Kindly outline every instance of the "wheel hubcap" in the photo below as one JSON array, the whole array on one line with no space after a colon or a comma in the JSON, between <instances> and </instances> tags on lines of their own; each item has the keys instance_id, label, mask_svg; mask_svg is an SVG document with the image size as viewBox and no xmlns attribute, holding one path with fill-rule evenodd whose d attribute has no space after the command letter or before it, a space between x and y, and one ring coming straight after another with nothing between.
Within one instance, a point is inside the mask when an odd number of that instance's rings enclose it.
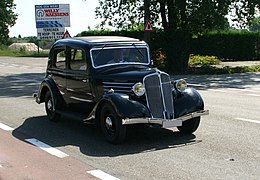
<instances>
[{"instance_id":1,"label":"wheel hubcap","mask_svg":"<svg viewBox=\"0 0 260 180\"><path fill-rule=\"evenodd\" d=\"M47 104L47 107L49 111L53 111L53 107L52 102L50 99Z\"/></svg>"},{"instance_id":2,"label":"wheel hubcap","mask_svg":"<svg viewBox=\"0 0 260 180\"><path fill-rule=\"evenodd\" d=\"M113 123L111 118L109 117L107 117L105 123L106 121L106 126L108 129L112 129Z\"/></svg>"}]
</instances>

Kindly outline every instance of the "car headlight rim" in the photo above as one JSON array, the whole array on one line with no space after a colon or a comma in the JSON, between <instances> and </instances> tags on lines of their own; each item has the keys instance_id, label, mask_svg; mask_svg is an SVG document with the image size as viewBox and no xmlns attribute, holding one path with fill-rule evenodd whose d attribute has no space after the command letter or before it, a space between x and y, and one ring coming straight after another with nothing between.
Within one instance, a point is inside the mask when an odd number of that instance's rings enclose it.
<instances>
[{"instance_id":1,"label":"car headlight rim","mask_svg":"<svg viewBox=\"0 0 260 180\"><path fill-rule=\"evenodd\" d=\"M187 88L187 82L183 79L178 79L180 80L176 80L175 83L175 89L179 92L183 93Z\"/></svg>"},{"instance_id":2,"label":"car headlight rim","mask_svg":"<svg viewBox=\"0 0 260 180\"><path fill-rule=\"evenodd\" d=\"M140 96L144 95L145 91L144 85L140 82L136 83L132 88L132 90L136 96L140 97Z\"/></svg>"}]
</instances>

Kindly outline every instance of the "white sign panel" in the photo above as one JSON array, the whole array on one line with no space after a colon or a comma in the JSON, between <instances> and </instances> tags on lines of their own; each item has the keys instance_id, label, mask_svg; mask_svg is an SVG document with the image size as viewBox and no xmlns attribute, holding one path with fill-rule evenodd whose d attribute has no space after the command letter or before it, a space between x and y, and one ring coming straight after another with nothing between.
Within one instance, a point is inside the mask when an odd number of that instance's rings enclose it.
<instances>
[{"instance_id":1,"label":"white sign panel","mask_svg":"<svg viewBox=\"0 0 260 180\"><path fill-rule=\"evenodd\" d=\"M54 28L56 27L51 27L49 28L37 28L37 38L40 39L46 40L49 39L61 39L63 36L65 31L65 27L60 27Z\"/></svg>"},{"instance_id":2,"label":"white sign panel","mask_svg":"<svg viewBox=\"0 0 260 180\"><path fill-rule=\"evenodd\" d=\"M36 28L41 28L60 27L70 27L70 9L69 4L48 4L44 5L35 5L35 14L36 24Z\"/></svg>"}]
</instances>

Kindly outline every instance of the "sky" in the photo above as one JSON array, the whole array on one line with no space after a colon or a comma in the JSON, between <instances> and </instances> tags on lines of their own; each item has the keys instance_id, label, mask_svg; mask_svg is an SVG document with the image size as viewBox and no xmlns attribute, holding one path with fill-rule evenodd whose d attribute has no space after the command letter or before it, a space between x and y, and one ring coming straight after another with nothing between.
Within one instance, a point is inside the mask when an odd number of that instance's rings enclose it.
<instances>
[{"instance_id":1,"label":"sky","mask_svg":"<svg viewBox=\"0 0 260 180\"><path fill-rule=\"evenodd\" d=\"M70 4L70 27L66 28L69 32L72 37L79 33L83 31L88 29L88 27L94 29L96 25L100 22L95 17L95 9L98 5L98 0L13 0L16 5L15 13L19 15L15 25L8 30L10 30L9 37L18 37L20 34L22 37L33 36L37 36L37 32L35 18L35 5L52 4Z\"/></svg>"}]
</instances>

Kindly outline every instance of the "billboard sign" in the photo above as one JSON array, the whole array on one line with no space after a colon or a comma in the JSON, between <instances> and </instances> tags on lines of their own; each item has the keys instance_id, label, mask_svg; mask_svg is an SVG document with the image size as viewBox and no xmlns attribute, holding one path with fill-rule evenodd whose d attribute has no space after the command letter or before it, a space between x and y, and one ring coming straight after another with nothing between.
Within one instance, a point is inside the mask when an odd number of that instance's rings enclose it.
<instances>
[{"instance_id":1,"label":"billboard sign","mask_svg":"<svg viewBox=\"0 0 260 180\"><path fill-rule=\"evenodd\" d=\"M52 39L52 37L54 37L53 39L58 39L60 38L55 38L62 32L62 36L65 30L64 28L66 27L70 27L70 8L69 4L47 4L45 5L35 5L35 17L36 21L37 35L38 39Z\"/></svg>"},{"instance_id":2,"label":"billboard sign","mask_svg":"<svg viewBox=\"0 0 260 180\"><path fill-rule=\"evenodd\" d=\"M50 39L61 39L63 36L65 31L65 27L51 27L49 28L37 28L37 39L49 40Z\"/></svg>"}]
</instances>

